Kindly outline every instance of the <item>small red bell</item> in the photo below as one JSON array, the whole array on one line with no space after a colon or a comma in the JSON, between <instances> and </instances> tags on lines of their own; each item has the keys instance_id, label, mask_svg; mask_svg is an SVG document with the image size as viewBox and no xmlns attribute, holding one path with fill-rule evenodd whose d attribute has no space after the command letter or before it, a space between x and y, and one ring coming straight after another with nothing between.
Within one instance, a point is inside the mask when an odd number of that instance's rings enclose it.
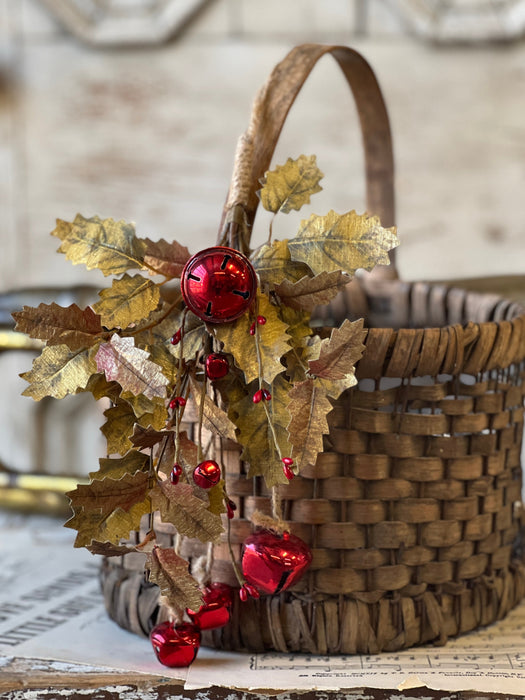
<instances>
[{"instance_id":1,"label":"small red bell","mask_svg":"<svg viewBox=\"0 0 525 700\"><path fill-rule=\"evenodd\" d=\"M229 362L227 357L221 353L212 353L206 357L206 375L210 380L214 380L222 378L228 374L229 370Z\"/></svg>"},{"instance_id":2,"label":"small red bell","mask_svg":"<svg viewBox=\"0 0 525 700\"><path fill-rule=\"evenodd\" d=\"M309 566L312 559L311 551L304 541L290 533L285 533L281 536L269 531L260 530L256 532L245 540L243 547L242 560L242 572L247 581L261 591L270 594L276 594L292 586L298 581Z\"/></svg>"},{"instance_id":3,"label":"small red bell","mask_svg":"<svg viewBox=\"0 0 525 700\"><path fill-rule=\"evenodd\" d=\"M193 479L196 485L204 489L208 489L218 484L221 478L221 467L213 460L206 460L198 464L193 473Z\"/></svg>"},{"instance_id":4,"label":"small red bell","mask_svg":"<svg viewBox=\"0 0 525 700\"><path fill-rule=\"evenodd\" d=\"M170 667L185 667L190 665L194 660L200 646L200 641L201 637L199 628L195 625L190 623L184 623L179 625L175 625L170 622L164 622L155 626L150 634L150 639L154 650L159 661L164 665Z\"/></svg>"},{"instance_id":5,"label":"small red bell","mask_svg":"<svg viewBox=\"0 0 525 700\"><path fill-rule=\"evenodd\" d=\"M181 293L188 308L201 319L210 323L225 323L235 320L248 310L255 296L257 285L257 281L254 269L250 261L238 251L224 246L218 246L201 251L188 260L181 275Z\"/></svg>"},{"instance_id":6,"label":"small red bell","mask_svg":"<svg viewBox=\"0 0 525 700\"><path fill-rule=\"evenodd\" d=\"M230 609L232 602L232 590L230 586L217 582L213 582L203 590L203 604L197 612L189 609L186 611L193 623L197 625L201 630L217 628L223 626L229 622L230 616Z\"/></svg>"}]
</instances>

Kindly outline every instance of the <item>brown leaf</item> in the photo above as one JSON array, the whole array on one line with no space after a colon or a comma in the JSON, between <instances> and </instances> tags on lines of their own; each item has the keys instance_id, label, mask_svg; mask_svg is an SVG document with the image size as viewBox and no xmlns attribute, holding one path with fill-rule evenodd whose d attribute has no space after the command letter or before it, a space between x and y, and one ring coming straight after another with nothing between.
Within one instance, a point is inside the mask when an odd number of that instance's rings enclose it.
<instances>
[{"instance_id":1,"label":"brown leaf","mask_svg":"<svg viewBox=\"0 0 525 700\"><path fill-rule=\"evenodd\" d=\"M76 490L66 493L74 510L82 508L86 511L96 510L104 517L119 508L127 512L133 506L145 499L148 489L149 476L147 472L137 471L133 474L127 473L119 479L106 478L93 480L90 484L77 486Z\"/></svg>"},{"instance_id":2,"label":"brown leaf","mask_svg":"<svg viewBox=\"0 0 525 700\"><path fill-rule=\"evenodd\" d=\"M86 545L86 549L92 553L107 557L122 556L125 554L137 551L135 546L121 545L117 545L107 541L103 542L99 542L93 539L90 544Z\"/></svg>"},{"instance_id":3,"label":"brown leaf","mask_svg":"<svg viewBox=\"0 0 525 700\"><path fill-rule=\"evenodd\" d=\"M235 441L236 437L235 429L235 425L228 417L227 413L214 403L208 395L204 395L203 420L203 425L215 435ZM201 386L192 377L190 380L192 391L192 397L199 412L202 397Z\"/></svg>"},{"instance_id":4,"label":"brown leaf","mask_svg":"<svg viewBox=\"0 0 525 700\"><path fill-rule=\"evenodd\" d=\"M288 425L289 440L293 447L292 456L299 471L307 465L315 465L318 453L323 450L323 435L329 432L326 416L332 410L332 406L327 397L324 388L315 379L309 379L293 387L289 393L288 411L292 417Z\"/></svg>"},{"instance_id":5,"label":"brown leaf","mask_svg":"<svg viewBox=\"0 0 525 700\"><path fill-rule=\"evenodd\" d=\"M316 306L326 304L337 295L340 290L344 288L349 281L349 277L344 275L340 270L329 272L323 272L313 277L305 276L295 283L285 279L281 284L276 286L275 291L278 295L283 303L294 309L312 311Z\"/></svg>"},{"instance_id":6,"label":"brown leaf","mask_svg":"<svg viewBox=\"0 0 525 700\"><path fill-rule=\"evenodd\" d=\"M131 324L135 324L149 316L158 306L160 299L160 293L158 285L140 275L131 276L125 273L122 278L113 280L112 286L99 292L100 300L92 307L100 316L104 326L109 329L117 327L124 329Z\"/></svg>"},{"instance_id":7,"label":"brown leaf","mask_svg":"<svg viewBox=\"0 0 525 700\"><path fill-rule=\"evenodd\" d=\"M155 242L147 238L144 241L146 245L146 249L144 257L144 267L152 274L161 274L170 278L180 278L183 269L190 256L189 249L175 241L167 242L163 239Z\"/></svg>"},{"instance_id":8,"label":"brown leaf","mask_svg":"<svg viewBox=\"0 0 525 700\"><path fill-rule=\"evenodd\" d=\"M133 428L137 419L130 405L126 401L118 400L115 405L104 411L104 415L107 419L106 423L100 428L106 439L107 445L107 454L119 454L123 455L133 446L130 437L133 432Z\"/></svg>"},{"instance_id":9,"label":"brown leaf","mask_svg":"<svg viewBox=\"0 0 525 700\"><path fill-rule=\"evenodd\" d=\"M51 233L62 241L58 251L66 254L66 258L76 264L85 264L88 269L98 268L106 275L118 275L129 269L142 267L146 244L136 238L134 225L123 221L116 222L112 219L103 220L96 216L86 219L78 213L73 223L57 220L57 228Z\"/></svg>"},{"instance_id":10,"label":"brown leaf","mask_svg":"<svg viewBox=\"0 0 525 700\"><path fill-rule=\"evenodd\" d=\"M99 348L95 358L97 365L98 371L104 371L107 379L118 381L124 390L136 395L143 393L147 398L162 397L166 396L166 386L168 382L157 365L148 359L148 353L135 346L133 338L129 337L121 337L114 333L110 342L102 344Z\"/></svg>"},{"instance_id":11,"label":"brown leaf","mask_svg":"<svg viewBox=\"0 0 525 700\"><path fill-rule=\"evenodd\" d=\"M160 511L162 522L173 524L181 535L192 538L197 538L204 542L218 542L223 531L223 527L220 517L209 512L206 503L194 495L192 485L185 483L174 485L166 480L158 483L151 493L151 498L154 510Z\"/></svg>"},{"instance_id":12,"label":"brown leaf","mask_svg":"<svg viewBox=\"0 0 525 700\"><path fill-rule=\"evenodd\" d=\"M23 310L12 314L16 322L15 330L26 334L33 338L46 340L48 345L66 345L72 350L78 350L94 345L102 332L100 317L89 307L82 310L75 303L66 308L53 303L49 305L42 303L37 308L24 306Z\"/></svg>"},{"instance_id":13,"label":"brown leaf","mask_svg":"<svg viewBox=\"0 0 525 700\"><path fill-rule=\"evenodd\" d=\"M122 392L122 399L126 401L131 407L138 421L142 426L146 427L150 425L155 429L159 430L164 429L168 415L165 399L157 397L150 399L143 394L139 394L135 396L129 392Z\"/></svg>"},{"instance_id":14,"label":"brown leaf","mask_svg":"<svg viewBox=\"0 0 525 700\"><path fill-rule=\"evenodd\" d=\"M262 204L266 211L288 213L293 209L298 210L305 204L309 203L311 195L322 190L319 181L324 176L317 166L315 155L309 156L301 155L295 160L289 157L284 166L278 166L272 171L267 171L261 181L263 187L258 193Z\"/></svg>"},{"instance_id":15,"label":"brown leaf","mask_svg":"<svg viewBox=\"0 0 525 700\"><path fill-rule=\"evenodd\" d=\"M167 431L164 440L157 444L154 455L157 462L157 470L168 476L172 470L175 460L175 433L172 431Z\"/></svg>"},{"instance_id":16,"label":"brown leaf","mask_svg":"<svg viewBox=\"0 0 525 700\"><path fill-rule=\"evenodd\" d=\"M135 450L130 450L127 454L120 458L99 458L100 469L95 472L91 472L89 476L93 480L103 480L107 478L114 480L118 480L127 475L133 475L138 471L148 473L149 461L149 455Z\"/></svg>"},{"instance_id":17,"label":"brown leaf","mask_svg":"<svg viewBox=\"0 0 525 700\"><path fill-rule=\"evenodd\" d=\"M130 439L133 446L141 449L146 448L151 448L160 442L171 434L167 431L158 431L150 426L145 428L138 424L134 425L133 433Z\"/></svg>"},{"instance_id":18,"label":"brown leaf","mask_svg":"<svg viewBox=\"0 0 525 700\"><path fill-rule=\"evenodd\" d=\"M34 400L38 401L47 396L55 398L63 398L68 394L73 394L86 388L90 378L96 371L96 367L87 350L71 350L65 345L56 345L43 348L42 354L34 360L32 370L19 375L31 385L23 391L23 396L31 396Z\"/></svg>"},{"instance_id":19,"label":"brown leaf","mask_svg":"<svg viewBox=\"0 0 525 700\"><path fill-rule=\"evenodd\" d=\"M198 610L202 604L202 596L197 583L189 572L189 563L177 555L173 549L163 549L156 547L147 556L145 568L149 573L149 580L159 586L161 593L167 599L169 606L183 612L186 608L193 610Z\"/></svg>"},{"instance_id":20,"label":"brown leaf","mask_svg":"<svg viewBox=\"0 0 525 700\"><path fill-rule=\"evenodd\" d=\"M225 497L224 489L225 483L224 479L221 479L218 484L217 484L208 490L209 503L208 510L212 513L218 515L226 512Z\"/></svg>"},{"instance_id":21,"label":"brown leaf","mask_svg":"<svg viewBox=\"0 0 525 700\"><path fill-rule=\"evenodd\" d=\"M287 242L292 260L303 262L317 275L325 271L343 271L352 276L357 269L371 270L377 264L389 264L388 251L397 246L398 240L395 227L386 229L381 226L378 218L366 215L357 215L355 210L339 216L333 209L325 216L312 215L309 219L301 222L299 231L295 237Z\"/></svg>"},{"instance_id":22,"label":"brown leaf","mask_svg":"<svg viewBox=\"0 0 525 700\"><path fill-rule=\"evenodd\" d=\"M341 326L332 330L330 337L321 341L319 348L319 358L308 362L310 373L317 377L330 380L339 380L355 375L355 364L361 357L365 349L363 342L367 334L367 330L363 328L363 319L352 322L346 319Z\"/></svg>"},{"instance_id":23,"label":"brown leaf","mask_svg":"<svg viewBox=\"0 0 525 700\"><path fill-rule=\"evenodd\" d=\"M113 402L117 402L121 393L122 389L117 382L108 382L105 377L104 373L95 373L90 378L85 388L78 391L84 391L91 392L96 400L107 397Z\"/></svg>"}]
</instances>

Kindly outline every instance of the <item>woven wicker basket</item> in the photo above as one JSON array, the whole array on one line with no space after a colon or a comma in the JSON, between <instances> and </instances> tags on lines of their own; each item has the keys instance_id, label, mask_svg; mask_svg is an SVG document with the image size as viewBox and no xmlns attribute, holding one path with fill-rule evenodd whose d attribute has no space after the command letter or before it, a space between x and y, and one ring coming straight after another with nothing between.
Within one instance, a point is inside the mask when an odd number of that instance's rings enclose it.
<instances>
[{"instance_id":1,"label":"woven wicker basket","mask_svg":"<svg viewBox=\"0 0 525 700\"><path fill-rule=\"evenodd\" d=\"M311 545L314 556L311 569L295 588L280 595L234 604L230 625L204 634L204 642L224 649L259 651L269 650L341 653L392 651L431 641L442 645L447 638L502 618L525 594L525 570L521 547L521 451L525 365L525 311L518 305L498 297L421 283L407 284L396 280L394 266L353 281L345 293L318 318L322 325L363 316L368 327L365 355L357 366L358 386L342 395L329 417L330 433L318 461L281 490L290 531ZM359 55L347 48L308 45L295 48L275 70L256 99L250 127L241 140L219 240L246 249L243 225L251 227L256 209L258 180L268 168L282 125L299 89L319 57L330 52L339 63L356 99L364 138L369 212L379 215L385 227L393 224L393 165L388 121L382 97L370 67ZM145 635L164 613L158 606L158 589L143 581L141 554L104 561L101 577L109 614L122 626ZM269 495L259 479L246 480L237 445L225 443L222 448L229 495L238 503L238 516L231 523L234 549L240 557L241 543L251 532L250 514L256 509L269 511ZM236 585L225 543L216 547L211 578ZM190 558L202 554L202 545L186 540L181 553ZM164 537L169 541L173 536L166 526Z\"/></svg>"}]
</instances>

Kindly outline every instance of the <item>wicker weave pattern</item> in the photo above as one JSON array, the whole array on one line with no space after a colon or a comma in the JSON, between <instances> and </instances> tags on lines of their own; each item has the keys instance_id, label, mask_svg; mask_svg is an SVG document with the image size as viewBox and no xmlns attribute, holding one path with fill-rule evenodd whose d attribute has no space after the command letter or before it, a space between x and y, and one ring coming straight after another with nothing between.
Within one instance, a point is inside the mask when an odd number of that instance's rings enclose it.
<instances>
[{"instance_id":1,"label":"wicker weave pattern","mask_svg":"<svg viewBox=\"0 0 525 700\"><path fill-rule=\"evenodd\" d=\"M485 300L483 315L491 317L505 309L506 319L498 323L482 321L478 304L477 322L427 329L370 328L365 356L358 366L359 386L347 392L330 413L330 434L318 461L283 489L284 515L291 531L312 546L314 557L310 571L291 592L235 608L231 626L206 635L207 643L235 649L354 653L397 649L432 640L436 643L502 617L525 593L525 570L520 553L521 447L525 387L524 342L525 320L518 306L457 291L441 295L443 305L462 294L463 309ZM242 543L253 529L249 519L255 509L270 512L269 496L259 479L245 480L237 446L222 445L229 493L237 503L239 516L231 522L234 549L239 557ZM135 627L147 631L146 619L154 612L154 593L146 586L145 601L137 603L138 584L123 573L127 586L136 586L135 597L113 607L115 616L127 627L133 616ZM236 585L225 543L216 547L212 578ZM186 542L183 553L193 557L201 552L194 542ZM394 301L398 287L404 293L409 285L389 282ZM433 314L437 289L428 287ZM449 318L453 310L443 307L442 314Z\"/></svg>"}]
</instances>

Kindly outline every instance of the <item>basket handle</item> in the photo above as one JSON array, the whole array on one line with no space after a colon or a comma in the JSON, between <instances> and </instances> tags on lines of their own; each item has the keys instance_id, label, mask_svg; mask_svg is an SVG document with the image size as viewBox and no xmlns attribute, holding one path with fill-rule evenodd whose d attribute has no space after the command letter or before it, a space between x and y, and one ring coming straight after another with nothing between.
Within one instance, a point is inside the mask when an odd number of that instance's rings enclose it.
<instances>
[{"instance_id":1,"label":"basket handle","mask_svg":"<svg viewBox=\"0 0 525 700\"><path fill-rule=\"evenodd\" d=\"M382 94L372 69L363 57L356 51L344 46L305 44L295 48L274 68L267 81L256 95L248 129L239 139L230 189L224 207L218 241L247 252L249 248L249 237L259 202L257 191L260 187L259 181L268 169L280 134L289 111L306 79L319 59L327 53L331 54L338 63L354 96L359 116L365 154L367 208L370 213L379 216L383 226L388 227L394 225L394 170L392 145L388 115ZM374 276L387 279L398 277L391 252L392 265L378 266L374 269Z\"/></svg>"}]
</instances>

